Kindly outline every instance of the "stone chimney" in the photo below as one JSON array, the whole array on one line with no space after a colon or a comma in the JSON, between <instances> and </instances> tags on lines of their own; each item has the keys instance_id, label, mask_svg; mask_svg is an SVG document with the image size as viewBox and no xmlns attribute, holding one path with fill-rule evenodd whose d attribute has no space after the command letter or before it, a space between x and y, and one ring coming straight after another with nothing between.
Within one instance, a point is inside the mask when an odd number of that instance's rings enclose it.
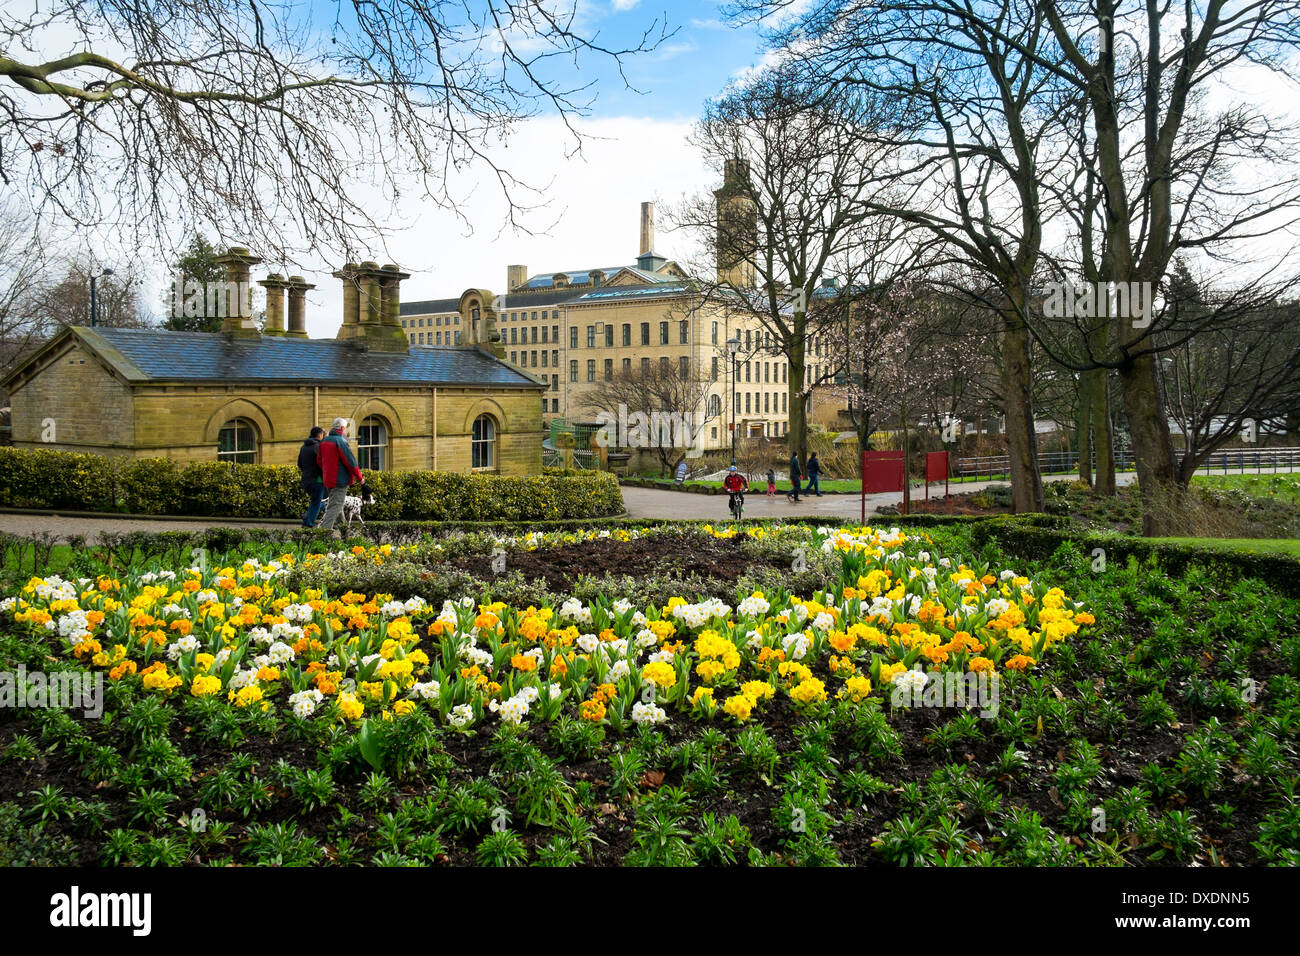
<instances>
[{"instance_id":1,"label":"stone chimney","mask_svg":"<svg viewBox=\"0 0 1300 956\"><path fill-rule=\"evenodd\" d=\"M509 265L507 268L507 293L513 292L526 284L528 279L527 269L526 265Z\"/></svg>"},{"instance_id":2,"label":"stone chimney","mask_svg":"<svg viewBox=\"0 0 1300 956\"><path fill-rule=\"evenodd\" d=\"M307 334L305 327L305 295L308 290L316 288L314 284L307 283L302 276L297 275L289 277L286 281L286 287L288 291L288 329L285 335L306 338Z\"/></svg>"},{"instance_id":3,"label":"stone chimney","mask_svg":"<svg viewBox=\"0 0 1300 956\"><path fill-rule=\"evenodd\" d=\"M229 336L260 338L260 333L252 318L250 274L250 266L260 263L261 259L250 254L249 248L241 247L230 247L224 255L217 257L215 261L223 265L227 271L223 297L223 319L221 331Z\"/></svg>"},{"instance_id":4,"label":"stone chimney","mask_svg":"<svg viewBox=\"0 0 1300 956\"><path fill-rule=\"evenodd\" d=\"M645 256L653 251L654 243L654 202L642 202L640 209L640 236L638 257Z\"/></svg>"},{"instance_id":5,"label":"stone chimney","mask_svg":"<svg viewBox=\"0 0 1300 956\"><path fill-rule=\"evenodd\" d=\"M281 273L268 274L267 278L258 282L266 291L266 318L263 334L270 335L285 335L284 292L287 285Z\"/></svg>"},{"instance_id":6,"label":"stone chimney","mask_svg":"<svg viewBox=\"0 0 1300 956\"><path fill-rule=\"evenodd\" d=\"M388 265L382 268L372 260L359 264L349 263L332 275L343 281L343 320L336 338L351 341L368 350L388 352L409 352L409 342L400 325L400 300L398 284L410 274L400 272L396 265Z\"/></svg>"}]
</instances>

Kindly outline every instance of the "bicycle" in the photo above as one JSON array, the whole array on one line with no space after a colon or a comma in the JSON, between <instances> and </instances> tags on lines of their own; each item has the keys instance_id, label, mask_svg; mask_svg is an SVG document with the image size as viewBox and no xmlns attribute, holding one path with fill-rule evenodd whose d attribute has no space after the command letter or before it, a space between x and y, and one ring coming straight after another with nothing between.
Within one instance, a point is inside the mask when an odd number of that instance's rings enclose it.
<instances>
[{"instance_id":1,"label":"bicycle","mask_svg":"<svg viewBox=\"0 0 1300 956\"><path fill-rule=\"evenodd\" d=\"M731 501L729 507L736 521L742 520L744 507L744 496L743 492L735 492L731 494Z\"/></svg>"}]
</instances>

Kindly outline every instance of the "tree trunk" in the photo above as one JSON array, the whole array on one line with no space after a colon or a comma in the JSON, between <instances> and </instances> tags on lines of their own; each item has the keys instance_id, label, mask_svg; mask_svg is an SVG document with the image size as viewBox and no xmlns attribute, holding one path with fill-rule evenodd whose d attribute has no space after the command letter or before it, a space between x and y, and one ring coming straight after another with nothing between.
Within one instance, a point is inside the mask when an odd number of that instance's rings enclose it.
<instances>
[{"instance_id":1,"label":"tree trunk","mask_svg":"<svg viewBox=\"0 0 1300 956\"><path fill-rule=\"evenodd\" d=\"M1186 490L1179 482L1167 417L1157 387L1154 357L1148 354L1134 359L1120 369L1124 405L1133 447L1143 514L1143 535L1150 536L1178 535L1184 528L1186 513Z\"/></svg>"},{"instance_id":2,"label":"tree trunk","mask_svg":"<svg viewBox=\"0 0 1300 956\"><path fill-rule=\"evenodd\" d=\"M1116 482L1113 434L1110 411L1109 390L1110 374L1106 368L1092 370L1086 374L1094 378L1094 383L1089 393L1093 406L1091 416L1093 435L1092 445L1096 455L1096 471L1093 492L1100 496L1114 496L1116 492Z\"/></svg>"},{"instance_id":3,"label":"tree trunk","mask_svg":"<svg viewBox=\"0 0 1300 956\"><path fill-rule=\"evenodd\" d=\"M1093 382L1089 372L1082 372L1079 377L1079 399L1076 418L1076 444L1078 455L1078 469L1080 481L1092 487L1092 469L1091 465L1092 451L1091 441L1092 435L1091 415L1093 403L1091 397Z\"/></svg>"},{"instance_id":4,"label":"tree trunk","mask_svg":"<svg viewBox=\"0 0 1300 956\"><path fill-rule=\"evenodd\" d=\"M1043 512L1044 504L1031 395L1031 373L1028 329L1013 307L1004 312L1005 330L1003 334L1001 379L1006 420L1006 434L1012 482L1012 509L1014 513Z\"/></svg>"}]
</instances>

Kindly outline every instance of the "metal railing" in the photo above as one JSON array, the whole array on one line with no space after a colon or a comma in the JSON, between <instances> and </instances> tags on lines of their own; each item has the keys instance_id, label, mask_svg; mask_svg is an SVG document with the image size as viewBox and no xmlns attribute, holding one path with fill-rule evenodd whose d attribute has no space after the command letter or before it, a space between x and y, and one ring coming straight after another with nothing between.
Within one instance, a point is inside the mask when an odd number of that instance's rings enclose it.
<instances>
[{"instance_id":1,"label":"metal railing","mask_svg":"<svg viewBox=\"0 0 1300 956\"><path fill-rule=\"evenodd\" d=\"M1196 471L1203 474L1222 473L1278 473L1300 470L1300 448L1261 447L1256 449L1237 448L1214 451ZM953 477L974 478L994 478L1008 476L1010 468L1009 455L954 459ZM1039 454L1040 471L1045 475L1077 473L1079 460L1078 452L1052 452ZM1134 471L1135 465L1132 450L1120 450L1115 453L1116 472ZM1091 458L1095 469L1095 455Z\"/></svg>"}]
</instances>

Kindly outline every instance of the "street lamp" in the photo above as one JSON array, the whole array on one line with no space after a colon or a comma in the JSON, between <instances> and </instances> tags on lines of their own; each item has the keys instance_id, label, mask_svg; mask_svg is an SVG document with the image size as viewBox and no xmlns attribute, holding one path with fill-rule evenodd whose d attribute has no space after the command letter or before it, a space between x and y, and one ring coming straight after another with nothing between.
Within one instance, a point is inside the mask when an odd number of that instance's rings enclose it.
<instances>
[{"instance_id":1,"label":"street lamp","mask_svg":"<svg viewBox=\"0 0 1300 956\"><path fill-rule=\"evenodd\" d=\"M726 343L727 351L731 359L732 372L731 385L732 395L728 396L731 407L731 465L736 465L736 455L735 451L736 443L735 421L736 413L736 387L738 380L738 355L741 345L741 341L738 334L734 337L728 339Z\"/></svg>"},{"instance_id":2,"label":"street lamp","mask_svg":"<svg viewBox=\"0 0 1300 956\"><path fill-rule=\"evenodd\" d=\"M97 327L97 279L101 277L109 277L114 274L112 269L105 269L98 273L92 273L90 277L90 324L92 328Z\"/></svg>"}]
</instances>

